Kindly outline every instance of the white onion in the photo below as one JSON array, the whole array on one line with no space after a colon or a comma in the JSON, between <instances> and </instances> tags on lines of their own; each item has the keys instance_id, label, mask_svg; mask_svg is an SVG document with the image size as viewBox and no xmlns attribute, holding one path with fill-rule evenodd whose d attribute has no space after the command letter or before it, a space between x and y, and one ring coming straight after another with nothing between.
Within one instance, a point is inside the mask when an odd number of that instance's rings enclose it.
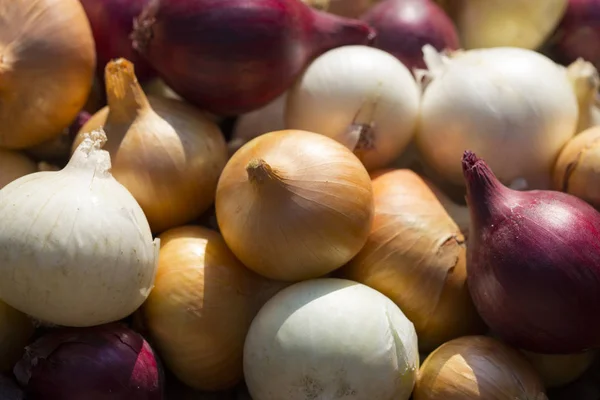
<instances>
[{"instance_id":1,"label":"white onion","mask_svg":"<svg viewBox=\"0 0 600 400\"><path fill-rule=\"evenodd\" d=\"M388 165L405 149L413 137L418 117L420 96L420 90L410 71L395 57L381 50L364 46L345 46L328 51L311 63L289 92L286 110L286 128L305 130L326 135L344 144L354 151L369 171Z\"/></svg>"},{"instance_id":2,"label":"white onion","mask_svg":"<svg viewBox=\"0 0 600 400\"><path fill-rule=\"evenodd\" d=\"M549 186L552 166L560 150L574 134L578 119L577 101L565 70L541 54L528 50L516 48L495 48L457 52L448 57L439 54L430 46L424 46L428 68L427 85L423 94L419 131L416 136L416 142L425 162L448 181L455 184L464 185L461 163L461 156L466 149L476 153L488 163L498 177L506 184L522 181L526 182L528 188L545 188Z\"/></svg>"},{"instance_id":3,"label":"white onion","mask_svg":"<svg viewBox=\"0 0 600 400\"><path fill-rule=\"evenodd\" d=\"M251 397L255 400L315 400L338 399L367 400L407 400L412 392L419 364L416 334L413 325L393 302L380 293L364 285L348 280L323 278L295 284L285 289L268 301L255 318L247 335L244 352L244 374Z\"/></svg>"}]
</instances>

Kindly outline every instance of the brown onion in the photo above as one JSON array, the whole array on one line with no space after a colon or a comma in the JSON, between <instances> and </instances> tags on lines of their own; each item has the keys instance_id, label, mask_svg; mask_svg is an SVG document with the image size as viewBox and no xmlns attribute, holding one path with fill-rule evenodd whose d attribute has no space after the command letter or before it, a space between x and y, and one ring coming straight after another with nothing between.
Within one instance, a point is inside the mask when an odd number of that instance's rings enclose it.
<instances>
[{"instance_id":1,"label":"brown onion","mask_svg":"<svg viewBox=\"0 0 600 400\"><path fill-rule=\"evenodd\" d=\"M481 336L469 336L452 340L444 344L430 354L421 367L413 394L413 400L547 400L541 380L533 368L519 352L492 338Z\"/></svg>"},{"instance_id":2,"label":"brown onion","mask_svg":"<svg viewBox=\"0 0 600 400\"><path fill-rule=\"evenodd\" d=\"M366 244L354 259L339 272L341 276L367 285L379 291L396 303L414 324L419 340L419 351L429 351L449 340L460 336L485 332L485 328L472 303L466 282L466 250L465 241L459 229L425 182L412 170L403 169L381 172L373 178L375 213L370 235Z\"/></svg>"},{"instance_id":3,"label":"brown onion","mask_svg":"<svg viewBox=\"0 0 600 400\"><path fill-rule=\"evenodd\" d=\"M185 226L169 230L160 235L161 243L158 270L154 288L143 308L145 322L155 345L169 369L185 384L199 390L223 390L233 387L243 379L242 362L244 341L252 320L263 304L281 289L284 284L266 279L245 268L228 249L220 234L212 230L196 226Z\"/></svg>"},{"instance_id":4,"label":"brown onion","mask_svg":"<svg viewBox=\"0 0 600 400\"><path fill-rule=\"evenodd\" d=\"M112 161L112 175L131 192L143 209L153 233L186 223L200 216L213 202L218 178L227 159L226 143L217 125L202 112L183 102L161 97L146 97L135 77L133 64L123 58L107 63L105 80L107 89L108 105L92 117L82 128L73 146L74 150L83 138L83 134L103 125L108 139L105 150L109 151Z\"/></svg>"},{"instance_id":5,"label":"brown onion","mask_svg":"<svg viewBox=\"0 0 600 400\"><path fill-rule=\"evenodd\" d=\"M597 354L596 350L573 354L550 354L552 355L534 353L523 351L524 354L534 367L538 373L547 388L559 387L570 383L582 376L595 360Z\"/></svg>"},{"instance_id":6,"label":"brown onion","mask_svg":"<svg viewBox=\"0 0 600 400\"><path fill-rule=\"evenodd\" d=\"M219 181L216 198L216 211L218 223L225 240L233 252L247 267L264 276L284 281L295 281L319 277L339 268L355 256L367 240L373 216L373 194L369 175L359 160L343 145L325 136L310 132L295 130L283 130L262 135L249 142L234 154L225 167Z\"/></svg>"},{"instance_id":7,"label":"brown onion","mask_svg":"<svg viewBox=\"0 0 600 400\"><path fill-rule=\"evenodd\" d=\"M84 105L90 92L96 63L93 38L90 26L80 2L76 0L9 0L3 2L0 12L1 27L0 32L0 146L5 148L20 149L36 145L60 135L63 128L69 125Z\"/></svg>"},{"instance_id":8,"label":"brown onion","mask_svg":"<svg viewBox=\"0 0 600 400\"><path fill-rule=\"evenodd\" d=\"M36 163L24 154L16 151L1 149L0 147L0 189L16 179L28 174L36 172L38 169Z\"/></svg>"}]
</instances>

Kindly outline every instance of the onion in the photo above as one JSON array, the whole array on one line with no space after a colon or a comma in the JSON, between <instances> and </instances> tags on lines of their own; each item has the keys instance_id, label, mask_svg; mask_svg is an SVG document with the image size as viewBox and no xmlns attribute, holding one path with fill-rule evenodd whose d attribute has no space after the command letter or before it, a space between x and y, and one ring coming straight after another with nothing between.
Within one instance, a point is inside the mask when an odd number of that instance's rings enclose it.
<instances>
[{"instance_id":1,"label":"onion","mask_svg":"<svg viewBox=\"0 0 600 400\"><path fill-rule=\"evenodd\" d=\"M375 216L368 241L358 254L341 272L341 276L367 285L381 292L397 304L414 324L419 340L419 350L430 351L449 340L467 334L484 333L484 328L471 301L466 281L466 249L463 236L427 184L414 172L405 169L387 171L376 175L373 179L373 187L375 207Z\"/></svg>"},{"instance_id":2,"label":"onion","mask_svg":"<svg viewBox=\"0 0 600 400\"><path fill-rule=\"evenodd\" d=\"M36 163L24 154L16 151L1 149L0 147L0 189L18 178L38 171Z\"/></svg>"},{"instance_id":3,"label":"onion","mask_svg":"<svg viewBox=\"0 0 600 400\"><path fill-rule=\"evenodd\" d=\"M377 30L377 35L374 41L374 46L386 51L395 56L412 71L416 68L425 68L422 50L424 45L429 44L438 50L455 50L459 48L459 42L457 32L452 21L436 3L430 0L385 0L372 7L361 19Z\"/></svg>"},{"instance_id":4,"label":"onion","mask_svg":"<svg viewBox=\"0 0 600 400\"><path fill-rule=\"evenodd\" d=\"M169 228L190 222L201 215L213 202L218 179L227 159L226 143L217 125L204 114L186 103L161 97L146 97L137 81L132 63L124 59L112 60L107 66L105 78L109 105L97 113L82 128L73 146L78 144L85 133L104 125L108 140L106 148L112 157L112 175L131 192L144 211L153 232L161 232Z\"/></svg>"},{"instance_id":5,"label":"onion","mask_svg":"<svg viewBox=\"0 0 600 400\"><path fill-rule=\"evenodd\" d=\"M137 309L144 301L152 288L155 274L159 241L153 241L147 221L140 207L130 193L110 175L110 155L100 147L107 141L103 131L99 130L87 136L77 149L66 167L58 172L37 172L17 179L0 190L0 262L0 298L13 307L41 321L57 325L78 326L91 326L122 319Z\"/></svg>"},{"instance_id":6,"label":"onion","mask_svg":"<svg viewBox=\"0 0 600 400\"><path fill-rule=\"evenodd\" d=\"M474 399L491 400L513 400L517 399L530 400L547 400L542 382L532 367L523 356L513 349L492 338L481 336L467 336L449 341L430 354L421 367L413 395L413 400L470 400Z\"/></svg>"},{"instance_id":7,"label":"onion","mask_svg":"<svg viewBox=\"0 0 600 400\"><path fill-rule=\"evenodd\" d=\"M184 226L167 231L160 235L161 245L158 270L154 288L143 308L146 325L156 346L170 370L186 385L201 390L224 390L234 386L243 378L242 361L244 341L252 320L262 305L284 285L258 276L243 266L232 254L219 234L209 229L195 226Z\"/></svg>"},{"instance_id":8,"label":"onion","mask_svg":"<svg viewBox=\"0 0 600 400\"><path fill-rule=\"evenodd\" d=\"M468 207L463 205L458 204L451 199L446 193L433 183L425 179L424 182L429 188L460 230L465 239L468 239L470 224L470 213Z\"/></svg>"},{"instance_id":9,"label":"onion","mask_svg":"<svg viewBox=\"0 0 600 400\"><path fill-rule=\"evenodd\" d=\"M149 344L138 334L118 324L110 324L91 328L55 330L43 336L26 348L26 353L15 367L14 372L20 384L24 386L27 399L50 399L73 400L91 399L96 400L159 400L163 398L163 378L153 351Z\"/></svg>"},{"instance_id":10,"label":"onion","mask_svg":"<svg viewBox=\"0 0 600 400\"><path fill-rule=\"evenodd\" d=\"M0 372L5 372L10 371L22 355L24 347L27 345L34 332L34 326L30 319L24 314L7 305L6 303L0 301ZM2 395L2 391L0 388L0 399L6 399Z\"/></svg>"},{"instance_id":11,"label":"onion","mask_svg":"<svg viewBox=\"0 0 600 400\"><path fill-rule=\"evenodd\" d=\"M203 109L221 115L234 115L248 112L263 106L284 93L311 59L329 49L345 45L367 43L375 34L367 25L357 21L349 20L316 11L298 0L192 0L183 1L163 0L152 2L137 20L133 36L133 46L145 56L156 69L169 87L184 98Z\"/></svg>"},{"instance_id":12,"label":"onion","mask_svg":"<svg viewBox=\"0 0 600 400\"><path fill-rule=\"evenodd\" d=\"M105 65L113 59L120 58L125 58L130 60L135 64L137 76L143 82L153 77L155 73L152 68L144 58L134 50L129 36L133 29L134 20L151 0L80 0L89 19L96 45L96 49L98 60L98 70L99 76L103 76Z\"/></svg>"},{"instance_id":13,"label":"onion","mask_svg":"<svg viewBox=\"0 0 600 400\"><path fill-rule=\"evenodd\" d=\"M369 175L356 157L344 146L322 135L303 131L286 130L264 134L247 143L229 160L219 180L216 197L216 214L220 230L228 246L244 265L264 276L283 281L295 281L319 277L339 268L356 255L367 240L373 216L373 194Z\"/></svg>"},{"instance_id":14,"label":"onion","mask_svg":"<svg viewBox=\"0 0 600 400\"><path fill-rule=\"evenodd\" d=\"M328 136L346 145L355 152L369 171L380 168L392 162L408 145L415 131L419 109L420 91L410 71L399 61L384 51L364 46L346 46L330 51L317 58L306 70L289 92L286 113L286 124L288 128L307 130Z\"/></svg>"},{"instance_id":15,"label":"onion","mask_svg":"<svg viewBox=\"0 0 600 400\"><path fill-rule=\"evenodd\" d=\"M62 129L69 125L83 106L90 92L95 64L94 42L89 24L81 5L78 0L43 0L8 1L0 8L0 19L2 23L0 38L2 45L0 65L0 148L21 149L36 145L60 135Z\"/></svg>"},{"instance_id":16,"label":"onion","mask_svg":"<svg viewBox=\"0 0 600 400\"><path fill-rule=\"evenodd\" d=\"M244 375L252 400L352 399L357 400L408 400L414 384L419 363L416 334L412 324L395 304L379 292L361 284L347 280L327 278L298 283L281 291L265 304L252 323L245 343L244 354Z\"/></svg>"},{"instance_id":17,"label":"onion","mask_svg":"<svg viewBox=\"0 0 600 400\"><path fill-rule=\"evenodd\" d=\"M559 23L566 11L568 0L453 0L447 1L452 16L457 26L461 42L466 49L509 46L519 47L529 49L536 49L545 42Z\"/></svg>"},{"instance_id":18,"label":"onion","mask_svg":"<svg viewBox=\"0 0 600 400\"><path fill-rule=\"evenodd\" d=\"M600 213L578 198L564 193L549 191L533 191L521 192L509 189L500 183L485 162L467 150L462 161L467 187L467 196L472 220L468 251L468 282L473 300L480 314L491 329L508 342L522 349L539 353L556 354L574 353L600 346L600 320L597 316L600 305Z\"/></svg>"},{"instance_id":19,"label":"onion","mask_svg":"<svg viewBox=\"0 0 600 400\"><path fill-rule=\"evenodd\" d=\"M594 361L597 353L594 350L575 354L557 355L547 355L528 352L523 353L532 364L542 379L546 387L550 388L563 386L574 381L584 374Z\"/></svg>"},{"instance_id":20,"label":"onion","mask_svg":"<svg viewBox=\"0 0 600 400\"><path fill-rule=\"evenodd\" d=\"M420 123L416 141L424 161L438 174L454 184L464 184L459 160L464 150L469 148L478 153L487 160L501 181L512 186L524 180L528 188L548 188L551 181L552 168L560 150L575 133L578 115L577 101L567 75L563 69L544 56L533 51L515 48L501 48L477 50L455 53L448 57L439 54L429 46L424 46L431 81L423 93Z\"/></svg>"},{"instance_id":21,"label":"onion","mask_svg":"<svg viewBox=\"0 0 600 400\"><path fill-rule=\"evenodd\" d=\"M567 74L571 82L577 98L579 110L579 120L576 132L581 132L590 127L600 125L600 112L598 94L600 87L600 77L596 68L590 63L580 58L567 67Z\"/></svg>"}]
</instances>

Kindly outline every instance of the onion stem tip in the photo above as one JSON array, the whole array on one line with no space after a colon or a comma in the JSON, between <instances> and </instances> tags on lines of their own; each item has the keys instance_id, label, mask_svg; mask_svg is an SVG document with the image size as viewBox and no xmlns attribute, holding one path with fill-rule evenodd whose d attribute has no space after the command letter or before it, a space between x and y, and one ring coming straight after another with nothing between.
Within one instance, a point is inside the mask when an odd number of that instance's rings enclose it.
<instances>
[{"instance_id":1,"label":"onion stem tip","mask_svg":"<svg viewBox=\"0 0 600 400\"><path fill-rule=\"evenodd\" d=\"M248 162L246 169L250 182L256 182L261 183L268 180L278 179L277 174L273 170L269 164L262 159L253 159Z\"/></svg>"}]
</instances>

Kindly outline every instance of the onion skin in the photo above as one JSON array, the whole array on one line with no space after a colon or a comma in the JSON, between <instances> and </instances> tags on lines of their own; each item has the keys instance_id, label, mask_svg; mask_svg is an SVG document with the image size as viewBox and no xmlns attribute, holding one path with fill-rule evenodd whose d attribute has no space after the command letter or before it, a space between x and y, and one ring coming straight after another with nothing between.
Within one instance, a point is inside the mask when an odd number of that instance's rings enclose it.
<instances>
[{"instance_id":1,"label":"onion skin","mask_svg":"<svg viewBox=\"0 0 600 400\"><path fill-rule=\"evenodd\" d=\"M7 185L9 183L25 175L37 172L38 169L36 163L24 154L19 152L0 148L0 189Z\"/></svg>"},{"instance_id":2,"label":"onion skin","mask_svg":"<svg viewBox=\"0 0 600 400\"><path fill-rule=\"evenodd\" d=\"M250 141L234 154L224 169L219 181L216 198L216 211L219 227L228 246L247 267L268 278L284 281L298 281L322 276L342 266L357 254L367 240L373 216L373 195L370 178L360 161L344 145L322 135L305 131L285 130L264 134Z\"/></svg>"},{"instance_id":3,"label":"onion skin","mask_svg":"<svg viewBox=\"0 0 600 400\"><path fill-rule=\"evenodd\" d=\"M156 346L170 370L186 385L199 390L214 391L232 388L243 379L242 361L244 341L252 320L263 304L285 285L262 277L249 270L239 262L227 247L221 236L216 231L196 226L185 226L169 230L160 235L161 246L158 271L154 289L143 307L144 319Z\"/></svg>"},{"instance_id":4,"label":"onion skin","mask_svg":"<svg viewBox=\"0 0 600 400\"><path fill-rule=\"evenodd\" d=\"M457 50L460 46L457 31L452 21L445 13L442 8L432 1L428 0L384 0L370 9L361 19L377 31L377 35L374 41L374 47L384 50L397 57L411 72L415 68L426 68L423 58L422 47L428 43L438 50Z\"/></svg>"},{"instance_id":5,"label":"onion skin","mask_svg":"<svg viewBox=\"0 0 600 400\"><path fill-rule=\"evenodd\" d=\"M27 347L23 357L15 367L14 372L20 384L25 387L26 399L97 400L163 400L163 376L151 347L140 335L119 324L111 324L88 328L55 330L43 336Z\"/></svg>"},{"instance_id":6,"label":"onion skin","mask_svg":"<svg viewBox=\"0 0 600 400\"><path fill-rule=\"evenodd\" d=\"M409 169L381 171L373 177L375 213L369 239L360 252L339 272L341 277L362 283L379 291L396 303L414 324L419 340L419 351L430 351L447 341L463 335L485 333L485 328L472 303L467 285L466 256L465 240L460 231L428 186L419 176Z\"/></svg>"},{"instance_id":7,"label":"onion skin","mask_svg":"<svg viewBox=\"0 0 600 400\"><path fill-rule=\"evenodd\" d=\"M169 87L184 98L200 108L221 115L235 115L248 112L263 106L285 92L310 60L329 49L345 45L366 43L374 37L374 31L363 23L316 11L299 0L200 0L189 1L159 0L151 3L137 20L133 36L133 46L148 59Z\"/></svg>"},{"instance_id":8,"label":"onion skin","mask_svg":"<svg viewBox=\"0 0 600 400\"><path fill-rule=\"evenodd\" d=\"M532 367L520 353L496 340L485 336L468 336L449 341L430 354L421 367L413 394L413 400L512 400L516 399L531 400L547 400L542 382Z\"/></svg>"},{"instance_id":9,"label":"onion skin","mask_svg":"<svg viewBox=\"0 0 600 400\"><path fill-rule=\"evenodd\" d=\"M487 325L503 339L519 348L537 353L554 354L575 353L600 346L600 320L597 316L600 305L600 213L583 201L572 195L551 191L516 191L503 186L484 162L471 152L466 151L462 162L467 188L467 199L471 213L471 230L468 249L468 283L474 303Z\"/></svg>"}]
</instances>

